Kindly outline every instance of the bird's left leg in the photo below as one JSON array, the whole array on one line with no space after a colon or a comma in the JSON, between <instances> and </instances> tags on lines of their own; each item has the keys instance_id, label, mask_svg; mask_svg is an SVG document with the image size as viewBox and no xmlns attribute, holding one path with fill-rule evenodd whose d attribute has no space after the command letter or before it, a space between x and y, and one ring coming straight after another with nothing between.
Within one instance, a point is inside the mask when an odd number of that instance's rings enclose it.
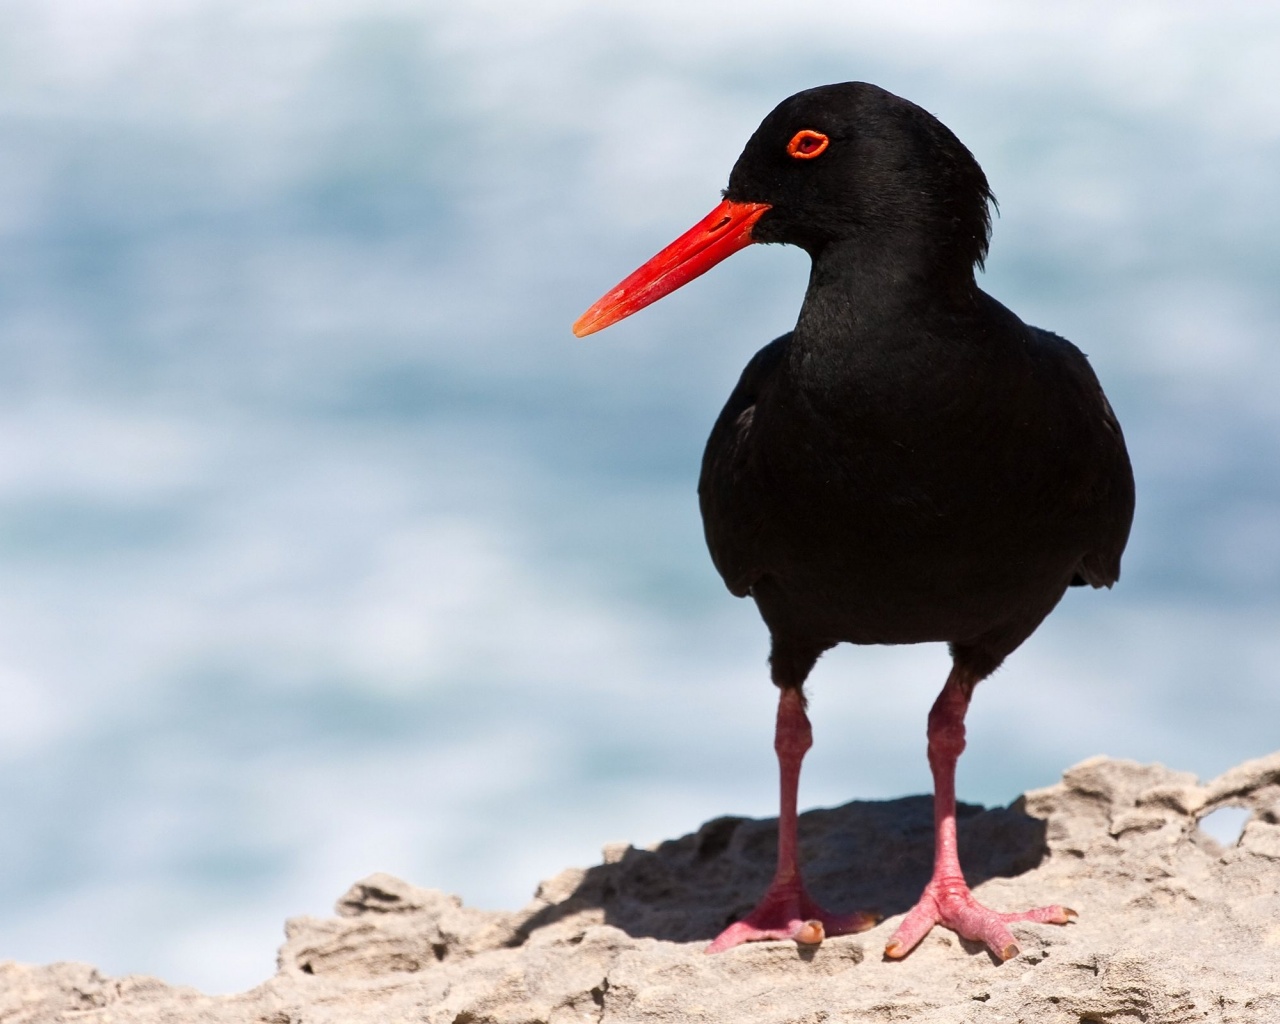
<instances>
[{"instance_id":1,"label":"bird's left leg","mask_svg":"<svg viewBox=\"0 0 1280 1024\"><path fill-rule=\"evenodd\" d=\"M934 781L935 855L933 874L918 903L908 913L886 945L885 954L892 958L903 958L925 937L935 924L942 924L968 939L982 942L1002 961L1016 956L1020 952L1008 925L1018 921L1064 924L1077 916L1073 910L1056 905L1015 913L999 913L976 902L963 876L958 857L955 811L955 771L957 760L965 746L965 714L978 677L955 666L928 718L928 755Z\"/></svg>"},{"instance_id":2,"label":"bird's left leg","mask_svg":"<svg viewBox=\"0 0 1280 1024\"><path fill-rule=\"evenodd\" d=\"M812 744L812 732L804 707L804 698L800 688L783 686L780 693L775 738L775 750L779 761L781 800L780 804L777 866L773 880L764 896L747 917L729 926L705 949L706 953L716 953L748 941L793 939L808 944L821 942L825 936L858 932L874 926L879 917L868 913L834 914L821 907L807 893L801 876L798 854L798 785L802 759Z\"/></svg>"}]
</instances>

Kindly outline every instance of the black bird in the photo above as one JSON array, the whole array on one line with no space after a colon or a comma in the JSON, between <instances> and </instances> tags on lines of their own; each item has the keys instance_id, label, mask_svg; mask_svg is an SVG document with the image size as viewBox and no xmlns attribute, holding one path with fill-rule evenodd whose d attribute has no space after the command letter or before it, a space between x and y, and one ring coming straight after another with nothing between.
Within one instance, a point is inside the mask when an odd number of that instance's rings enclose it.
<instances>
[{"instance_id":1,"label":"black bird","mask_svg":"<svg viewBox=\"0 0 1280 1024\"><path fill-rule=\"evenodd\" d=\"M1134 509L1134 481L1120 426L1084 355L1066 339L1023 322L974 283L989 247L991 190L976 160L954 134L924 109L868 83L844 83L807 90L785 100L766 117L733 167L723 201L710 215L603 297L573 327L579 337L600 330L678 287L750 242L797 244L813 259L810 280L795 329L762 348L748 364L712 431L704 456L698 495L713 561L733 595L753 598L771 634L770 673L780 692L775 746L782 771L778 866L772 885L753 912L718 936L708 952L756 939L793 937L804 942L872 926L871 914L830 915L807 896L796 856L796 798L801 759L812 743L802 686L820 654L836 645L947 642L953 667L927 721L928 756L935 784L935 861L932 880L885 947L888 957L904 957L938 922L986 945L1002 960L1018 954L1009 921L1068 922L1075 912L1060 906L1003 914L976 903L961 872L956 845L954 772L965 743L964 717L974 688L1032 633L1072 585L1108 587L1117 581Z\"/></svg>"}]
</instances>

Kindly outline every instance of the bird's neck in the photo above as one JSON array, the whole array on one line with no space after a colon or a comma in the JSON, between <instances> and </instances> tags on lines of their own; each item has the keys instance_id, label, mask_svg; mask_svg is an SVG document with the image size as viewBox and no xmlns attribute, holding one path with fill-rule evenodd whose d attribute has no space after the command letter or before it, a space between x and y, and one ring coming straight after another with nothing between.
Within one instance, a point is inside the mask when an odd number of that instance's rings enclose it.
<instances>
[{"instance_id":1,"label":"bird's neck","mask_svg":"<svg viewBox=\"0 0 1280 1024\"><path fill-rule=\"evenodd\" d=\"M857 240L835 241L812 255L811 274L792 343L802 350L835 354L861 342L907 340L919 330L927 330L931 321L963 315L974 306L978 294L972 264L927 253L918 246L869 246Z\"/></svg>"}]
</instances>

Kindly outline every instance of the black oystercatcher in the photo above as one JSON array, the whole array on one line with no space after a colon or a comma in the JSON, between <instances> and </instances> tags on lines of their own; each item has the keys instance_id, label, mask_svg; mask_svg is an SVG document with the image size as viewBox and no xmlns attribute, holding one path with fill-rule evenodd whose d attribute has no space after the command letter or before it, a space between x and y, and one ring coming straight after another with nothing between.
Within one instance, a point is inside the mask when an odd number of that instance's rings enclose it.
<instances>
[{"instance_id":1,"label":"black oystercatcher","mask_svg":"<svg viewBox=\"0 0 1280 1024\"><path fill-rule=\"evenodd\" d=\"M794 938L803 943L872 926L871 914L829 914L807 896L797 859L796 806L800 762L812 742L802 686L820 654L837 644L949 643L953 666L927 721L928 756L935 784L935 859L932 879L885 947L888 957L905 956L938 923L985 944L1002 960L1017 954L1010 921L1065 923L1075 914L1061 905L1005 914L977 904L963 877L956 846L954 771L965 744L964 717L974 688L1032 633L1071 585L1110 586L1117 580L1134 508L1134 483L1121 429L1084 355L1064 338L1024 323L976 286L974 273L988 251L991 194L985 176L966 146L926 110L869 84L847 83L806 90L782 102L760 125L731 172L724 200L712 213L594 304L573 327L579 337L601 329L667 294L750 242L798 244L813 258L808 287L795 329L764 347L750 362L711 432L698 491L712 561L733 595L753 597L771 634L771 679L781 689L775 744L781 771L778 866L773 882L755 910L714 939L709 952L757 939Z\"/></svg>"}]
</instances>

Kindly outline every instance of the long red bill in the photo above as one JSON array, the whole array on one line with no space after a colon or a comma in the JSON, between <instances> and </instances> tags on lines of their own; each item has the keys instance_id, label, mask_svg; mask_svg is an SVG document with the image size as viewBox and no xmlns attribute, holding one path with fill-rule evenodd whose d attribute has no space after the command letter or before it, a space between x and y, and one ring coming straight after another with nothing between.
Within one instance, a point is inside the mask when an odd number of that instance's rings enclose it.
<instances>
[{"instance_id":1,"label":"long red bill","mask_svg":"<svg viewBox=\"0 0 1280 1024\"><path fill-rule=\"evenodd\" d=\"M725 200L703 219L604 295L575 322L572 329L575 336L582 337L600 330L638 311L699 276L735 252L753 242L751 231L757 220L770 208L769 204L736 202Z\"/></svg>"}]
</instances>

